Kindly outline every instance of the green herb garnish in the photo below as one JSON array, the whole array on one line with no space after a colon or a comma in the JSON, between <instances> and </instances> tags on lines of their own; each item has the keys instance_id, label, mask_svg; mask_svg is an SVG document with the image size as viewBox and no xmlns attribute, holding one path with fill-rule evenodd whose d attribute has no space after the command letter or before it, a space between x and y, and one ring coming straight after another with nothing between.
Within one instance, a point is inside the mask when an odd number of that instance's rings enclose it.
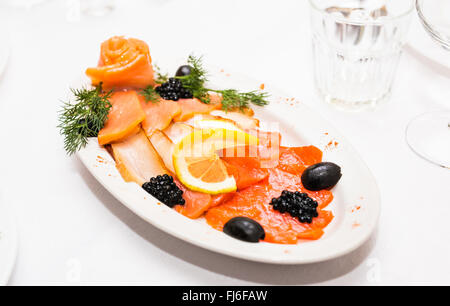
<instances>
[{"instance_id":1,"label":"green herb garnish","mask_svg":"<svg viewBox=\"0 0 450 306\"><path fill-rule=\"evenodd\" d=\"M250 103L260 106L268 105L266 104L270 103L266 100L269 96L268 93L262 92L253 91L247 92L239 92L233 89L229 89L225 90L213 90L213 91L222 95L222 109L226 110L230 109L237 108L241 109L248 108Z\"/></svg>"},{"instance_id":2,"label":"green herb garnish","mask_svg":"<svg viewBox=\"0 0 450 306\"><path fill-rule=\"evenodd\" d=\"M98 133L103 127L108 115L111 105L109 99L113 91L104 93L101 84L93 89L70 89L74 95L76 103L64 102L62 109L59 113L59 124L60 132L64 137L64 147L67 153L71 155L80 149L86 146L89 137L96 137Z\"/></svg>"},{"instance_id":3,"label":"green herb garnish","mask_svg":"<svg viewBox=\"0 0 450 306\"><path fill-rule=\"evenodd\" d=\"M155 80L155 81L157 84L161 84L167 82L167 81L169 77L167 73L163 74L161 71L160 67L156 64L154 64L156 76L157 76Z\"/></svg>"},{"instance_id":4,"label":"green herb garnish","mask_svg":"<svg viewBox=\"0 0 450 306\"><path fill-rule=\"evenodd\" d=\"M218 90L208 88L204 85L208 82L206 70L202 66L202 57L197 58L191 54L186 62L192 67L190 75L175 77L180 79L184 87L192 92L193 96L198 99L207 104L210 102L209 92L213 92L221 94L222 98L222 109L227 110L237 108L241 110L249 106L250 103L255 105L262 106L269 104L267 98L270 96L265 92L254 91L246 92L240 92L234 89Z\"/></svg>"},{"instance_id":5,"label":"green herb garnish","mask_svg":"<svg viewBox=\"0 0 450 306\"><path fill-rule=\"evenodd\" d=\"M206 88L205 85L208 80L207 78L207 74L206 70L202 66L202 57L197 58L191 54L188 58L187 62L191 67L191 71L189 75L183 76L177 76L176 78L181 80L183 87L187 89L192 93L194 97L206 104L210 103L209 93L207 93L211 90Z\"/></svg>"},{"instance_id":6,"label":"green herb garnish","mask_svg":"<svg viewBox=\"0 0 450 306\"><path fill-rule=\"evenodd\" d=\"M155 103L159 101L159 94L158 94L153 86L149 85L138 93L144 97L146 102L150 102Z\"/></svg>"}]
</instances>

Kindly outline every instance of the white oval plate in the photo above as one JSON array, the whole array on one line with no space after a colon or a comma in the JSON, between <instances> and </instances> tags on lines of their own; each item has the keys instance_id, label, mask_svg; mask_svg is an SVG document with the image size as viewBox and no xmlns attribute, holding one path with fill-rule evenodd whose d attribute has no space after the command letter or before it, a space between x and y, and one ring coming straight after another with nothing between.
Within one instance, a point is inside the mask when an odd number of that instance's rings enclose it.
<instances>
[{"instance_id":1,"label":"white oval plate","mask_svg":"<svg viewBox=\"0 0 450 306\"><path fill-rule=\"evenodd\" d=\"M287 245L268 243L247 243L230 237L210 227L203 218L192 220L163 205L157 205L158 201L147 193L138 184L124 182L115 167L115 162L105 149L99 146L95 138L91 139L87 146L78 153L79 158L98 181L113 195L127 207L149 223L178 238L212 251L244 259L261 262L281 264L302 264L322 261L334 258L350 252L366 241L376 226L380 211L380 198L378 188L372 175L364 163L348 142L328 123L317 114L301 103L279 95L277 90L266 86L265 90L271 94L271 104L263 108L255 108L255 116L269 124L278 123L283 136L282 145L300 146L313 144L324 150L324 160L335 162L342 167L343 177L333 191L334 199L327 209L331 209L335 217L325 230L321 239L314 241L301 241L295 245ZM238 88L242 90L259 89L260 83L237 74L218 73L211 82L221 87Z\"/></svg>"},{"instance_id":2,"label":"white oval plate","mask_svg":"<svg viewBox=\"0 0 450 306\"><path fill-rule=\"evenodd\" d=\"M0 285L6 285L12 273L17 255L18 240L17 236L16 225L13 215L10 209L2 202L0 202Z\"/></svg>"}]
</instances>

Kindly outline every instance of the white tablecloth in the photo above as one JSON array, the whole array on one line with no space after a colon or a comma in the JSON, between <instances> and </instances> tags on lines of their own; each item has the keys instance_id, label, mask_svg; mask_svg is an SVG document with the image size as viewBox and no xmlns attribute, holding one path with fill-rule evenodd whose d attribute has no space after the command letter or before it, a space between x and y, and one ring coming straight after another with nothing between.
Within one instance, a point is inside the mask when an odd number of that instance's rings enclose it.
<instances>
[{"instance_id":1,"label":"white tablecloth","mask_svg":"<svg viewBox=\"0 0 450 306\"><path fill-rule=\"evenodd\" d=\"M389 103L370 113L346 113L333 110L316 98L313 85L309 29L309 17L306 0L267 1L162 1L118 1L115 12L103 18L78 18L75 1L59 1L53 0L28 11L0 8L0 24L9 26L11 37L11 58L7 69L0 80L0 133L2 142L0 170L0 190L4 201L13 206L18 220L20 243L18 259L10 284L116 284L183 285L322 284L348 285L353 284L450 284L450 171L432 165L417 157L405 143L405 128L410 119L425 111L450 106L450 71L429 62L408 47L400 63L394 94ZM323 263L293 266L280 266L248 262L203 250L164 233L143 221L125 208L95 181L76 157L66 157L57 127L57 112L63 99L67 97L70 83L97 62L100 42L113 35L122 34L143 39L150 44L152 57L157 61L158 55L168 53L179 59L193 52L204 55L206 60L227 69L240 71L265 83L271 83L305 102L333 123L354 145L376 177L382 196L382 212L378 232L363 246L349 255Z\"/></svg>"}]
</instances>

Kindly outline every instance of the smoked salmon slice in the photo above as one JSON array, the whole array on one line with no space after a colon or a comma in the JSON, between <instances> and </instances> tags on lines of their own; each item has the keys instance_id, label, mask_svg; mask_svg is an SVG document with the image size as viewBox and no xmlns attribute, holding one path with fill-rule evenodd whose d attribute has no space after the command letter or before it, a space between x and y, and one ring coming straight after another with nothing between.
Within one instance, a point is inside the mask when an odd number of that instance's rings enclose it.
<instances>
[{"instance_id":1,"label":"smoked salmon slice","mask_svg":"<svg viewBox=\"0 0 450 306\"><path fill-rule=\"evenodd\" d=\"M236 193L237 192L228 192L230 193L226 193L214 195L212 197L212 201L210 207L213 207L218 206L232 199Z\"/></svg>"},{"instance_id":2,"label":"smoked salmon slice","mask_svg":"<svg viewBox=\"0 0 450 306\"><path fill-rule=\"evenodd\" d=\"M260 159L253 157L223 157L222 159L225 163L228 173L234 177L236 181L237 190L241 190L258 182L264 179L269 175L267 169L261 169Z\"/></svg>"},{"instance_id":3,"label":"smoked salmon slice","mask_svg":"<svg viewBox=\"0 0 450 306\"><path fill-rule=\"evenodd\" d=\"M324 205L325 201L332 201L324 195L332 193L326 190L313 193L306 191L301 184L301 179L297 176L276 168L274 169L268 169L269 175L267 178L260 182L242 190L235 194L232 199L223 204L209 209L205 215L206 220L210 225L218 230L222 230L226 222L233 217L244 216L254 219L262 225L266 234L264 241L269 242L289 244L295 244L300 239L319 239L323 234L323 228L327 226L333 219L332 213L318 208L319 216L313 219L312 224L302 223L288 214L273 210L269 203L272 198L277 197L285 190L306 192L322 206Z\"/></svg>"},{"instance_id":4,"label":"smoked salmon slice","mask_svg":"<svg viewBox=\"0 0 450 306\"><path fill-rule=\"evenodd\" d=\"M181 99L177 102L181 108L181 113L174 117L174 121L185 121L191 118L196 114L205 114L209 113L214 110L220 109L221 105L220 100L213 95L211 95L211 100L209 104L202 103L201 101L195 98L191 99Z\"/></svg>"},{"instance_id":5,"label":"smoked salmon slice","mask_svg":"<svg viewBox=\"0 0 450 306\"><path fill-rule=\"evenodd\" d=\"M127 39L121 36L115 36L102 43L100 57L97 67L86 69L87 76L90 77L93 85L98 85L103 82L103 88L108 89L139 88L143 88L149 85L155 85L154 78L154 72L148 46L144 41L132 38Z\"/></svg>"},{"instance_id":6,"label":"smoked salmon slice","mask_svg":"<svg viewBox=\"0 0 450 306\"><path fill-rule=\"evenodd\" d=\"M318 163L322 161L322 151L314 146L307 146L303 147L280 147L279 152L279 167L285 171L294 174L300 175L309 166Z\"/></svg>"},{"instance_id":7,"label":"smoked salmon slice","mask_svg":"<svg viewBox=\"0 0 450 306\"><path fill-rule=\"evenodd\" d=\"M147 135L147 136L151 136L153 132L157 130L161 130L161 131L169 126L175 116L181 113L181 109L177 102L160 98L158 102L153 102L147 101L142 97L140 96L141 106L145 113L145 118L142 123L142 127Z\"/></svg>"},{"instance_id":8,"label":"smoked salmon slice","mask_svg":"<svg viewBox=\"0 0 450 306\"><path fill-rule=\"evenodd\" d=\"M266 131L255 129L250 129L245 131L249 133L250 134L255 136L259 138L259 143L261 146L272 147L277 147L280 145L281 141L281 135L279 132L273 131Z\"/></svg>"},{"instance_id":9,"label":"smoked salmon slice","mask_svg":"<svg viewBox=\"0 0 450 306\"><path fill-rule=\"evenodd\" d=\"M318 202L319 208L323 208L327 206L333 200L333 196L331 191L327 190L313 191L307 190L302 184L300 175L294 175L282 170L279 166L273 169L268 169L269 172L268 181L271 187L271 189L275 191L275 193L280 193L276 197L284 190L294 191L298 191L306 193L312 198Z\"/></svg>"},{"instance_id":10,"label":"smoked salmon slice","mask_svg":"<svg viewBox=\"0 0 450 306\"><path fill-rule=\"evenodd\" d=\"M111 144L113 156L116 162L116 167L125 181L130 182L134 182L141 186L151 178L160 175L168 173L167 169L163 165L163 163L158 154L153 147L144 132L141 129L139 132L127 138L121 142Z\"/></svg>"},{"instance_id":11,"label":"smoked salmon slice","mask_svg":"<svg viewBox=\"0 0 450 306\"><path fill-rule=\"evenodd\" d=\"M291 149L297 156L301 162L305 165L309 166L318 163L322 161L323 152L318 148L314 146L310 145L312 146L292 147L291 148Z\"/></svg>"},{"instance_id":12,"label":"smoked salmon slice","mask_svg":"<svg viewBox=\"0 0 450 306\"><path fill-rule=\"evenodd\" d=\"M111 96L110 101L112 107L109 112L107 121L102 129L98 132L98 141L100 145L103 145L121 140L138 131L139 125L145 118L145 114L141 106L137 93L134 91L122 91L120 92L116 92Z\"/></svg>"},{"instance_id":13,"label":"smoked salmon slice","mask_svg":"<svg viewBox=\"0 0 450 306\"><path fill-rule=\"evenodd\" d=\"M188 189L180 182L174 178L174 180L177 185L183 192L183 198L185 201L185 205L177 205L174 207L176 211L191 219L195 219L201 216L204 212L208 210L211 205L212 201L212 196L208 194L203 193L194 191Z\"/></svg>"}]
</instances>

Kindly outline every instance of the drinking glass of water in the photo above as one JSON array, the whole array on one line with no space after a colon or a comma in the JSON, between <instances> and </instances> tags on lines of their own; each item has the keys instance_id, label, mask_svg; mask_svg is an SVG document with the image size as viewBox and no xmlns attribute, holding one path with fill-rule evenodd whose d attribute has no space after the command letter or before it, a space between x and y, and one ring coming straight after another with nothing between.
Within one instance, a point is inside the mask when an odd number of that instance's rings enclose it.
<instances>
[{"instance_id":1,"label":"drinking glass of water","mask_svg":"<svg viewBox=\"0 0 450 306\"><path fill-rule=\"evenodd\" d=\"M414 9L414 0L310 0L311 14L313 49L316 88L323 99L341 109L348 110L359 110L367 108L372 108L389 98L397 67L406 38L411 16Z\"/></svg>"}]
</instances>

